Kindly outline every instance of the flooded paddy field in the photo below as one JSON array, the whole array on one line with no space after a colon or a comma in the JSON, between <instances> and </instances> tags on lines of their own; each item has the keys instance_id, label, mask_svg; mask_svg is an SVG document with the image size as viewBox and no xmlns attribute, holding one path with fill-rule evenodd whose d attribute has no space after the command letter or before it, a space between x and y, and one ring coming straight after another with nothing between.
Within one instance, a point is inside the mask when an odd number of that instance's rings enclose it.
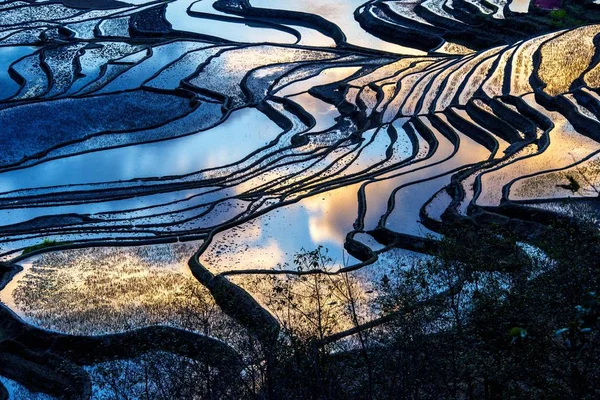
<instances>
[{"instance_id":1,"label":"flooded paddy field","mask_svg":"<svg viewBox=\"0 0 600 400\"><path fill-rule=\"evenodd\" d=\"M474 306L483 287L511 292L560 264L553 232L564 223L580 232L597 231L600 166L600 12L591 2L584 11L567 7L564 15L520 0L328 1L215 0L0 1L0 399L92 398L99 399L286 398L375 398L372 360L389 345L385 338L414 316L452 301L453 311L426 318L422 332L439 334L457 326L453 318ZM304 353L329 359L334 370L351 358L358 375L368 371L370 389L346 384L354 369L337 382L338 397L300 391L286 376L309 367L291 364L300 342ZM477 376L470 384L475 397L483 393ZM463 271L452 278L435 265ZM467 399L462 382L455 397Z\"/></svg>"}]
</instances>

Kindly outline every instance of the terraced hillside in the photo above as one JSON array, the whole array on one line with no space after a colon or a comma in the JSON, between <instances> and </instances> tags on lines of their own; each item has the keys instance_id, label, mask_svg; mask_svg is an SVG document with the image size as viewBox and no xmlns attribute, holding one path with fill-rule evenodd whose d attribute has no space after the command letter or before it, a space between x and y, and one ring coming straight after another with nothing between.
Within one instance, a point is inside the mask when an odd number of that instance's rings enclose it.
<instances>
[{"instance_id":1,"label":"terraced hillside","mask_svg":"<svg viewBox=\"0 0 600 400\"><path fill-rule=\"evenodd\" d=\"M521 256L535 258L550 249L553 224L560 222L596 224L600 151L600 56L597 50L600 25L560 28L549 12L504 1L330 1L326 2L251 0L188 1L0 1L0 244L2 297L0 331L0 375L13 394L37 392L83 399L100 393L96 376L99 367L154 351L208 365L218 379L235 383L255 373L269 375L272 345L283 336L287 326L266 294L280 283L279 277L350 276L359 289L362 306L352 319L334 299L329 306L335 325L320 344L354 346L362 331L390 323L392 314L373 306L378 282L401 260L435 260L443 237L460 225L476 230L492 227L511 234ZM231 325L203 328L175 310L212 305L212 319ZM305 264L293 255L318 246L327 247L332 260ZM233 328L256 341L250 348L230 333ZM450 295L448 290L431 292L424 302ZM256 384L255 393L265 397L268 384ZM241 397L247 381L228 394ZM597 10L589 3L586 19L593 19ZM469 284L466 278L450 291ZM258 351L260 362L248 361Z\"/></svg>"}]
</instances>

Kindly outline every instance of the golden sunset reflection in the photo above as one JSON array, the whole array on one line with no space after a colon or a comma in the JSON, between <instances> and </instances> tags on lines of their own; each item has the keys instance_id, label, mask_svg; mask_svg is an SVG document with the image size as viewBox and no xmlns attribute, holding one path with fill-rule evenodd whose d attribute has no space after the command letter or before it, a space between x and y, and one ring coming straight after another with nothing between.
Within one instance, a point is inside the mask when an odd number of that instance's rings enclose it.
<instances>
[{"instance_id":1,"label":"golden sunset reflection","mask_svg":"<svg viewBox=\"0 0 600 400\"><path fill-rule=\"evenodd\" d=\"M348 42L352 44L399 54L419 55L424 53L423 51L408 47L402 46L382 40L364 31L357 21L354 18L354 13L356 9L362 10L365 3L363 0L354 0L340 1L324 0L319 2L315 2L310 0L252 0L252 6L263 8L276 8L282 10L287 10L304 12L319 15L339 26L347 37Z\"/></svg>"},{"instance_id":2,"label":"golden sunset reflection","mask_svg":"<svg viewBox=\"0 0 600 400\"><path fill-rule=\"evenodd\" d=\"M275 269L277 265L290 261L294 255L304 249L313 249L320 245L329 248L335 269L343 266L346 255L343 248L346 233L350 231L357 214L357 194L359 183L312 196L265 214L241 225L217 234L201 258L204 265L215 273L247 269Z\"/></svg>"},{"instance_id":3,"label":"golden sunset reflection","mask_svg":"<svg viewBox=\"0 0 600 400\"><path fill-rule=\"evenodd\" d=\"M297 81L282 88L276 91L274 94L281 97L288 96L304 92L313 87L329 84L342 81L362 69L361 65L356 67L333 67L325 69L317 75L303 80Z\"/></svg>"},{"instance_id":4,"label":"golden sunset reflection","mask_svg":"<svg viewBox=\"0 0 600 400\"><path fill-rule=\"evenodd\" d=\"M600 159L597 154L589 160L567 169L545 173L517 181L512 187L511 194L511 199L516 200L547 199L553 198L576 197L598 197L600 189ZM573 187L572 179L577 183Z\"/></svg>"},{"instance_id":5,"label":"golden sunset reflection","mask_svg":"<svg viewBox=\"0 0 600 400\"><path fill-rule=\"evenodd\" d=\"M596 150L600 149L600 145L595 141L578 133L562 114L540 109L554 121L554 128L549 132L550 145L543 153L517 161L504 167L497 172L489 175L484 175L483 186L483 191L488 190L497 191L501 189L500 184L505 184L515 178L531 174L565 167L584 158ZM525 179L519 179L512 185L509 198L526 198L535 192L536 186L527 185ZM501 180L493 187L486 187L486 182L493 178L494 174L500 174L505 178ZM526 96L525 99L533 105L532 96Z\"/></svg>"},{"instance_id":6,"label":"golden sunset reflection","mask_svg":"<svg viewBox=\"0 0 600 400\"><path fill-rule=\"evenodd\" d=\"M203 328L199 323L202 314L216 307L207 289L191 276L186 261L195 250L197 243L187 244L148 246L133 248L93 248L82 250L71 250L46 254L39 257L17 277L15 286L12 292L12 300L16 311L28 321L47 329L74 334L94 334L118 332L156 324L164 324L198 331Z\"/></svg>"},{"instance_id":7,"label":"golden sunset reflection","mask_svg":"<svg viewBox=\"0 0 600 400\"><path fill-rule=\"evenodd\" d=\"M594 42L594 38L600 31L600 25L591 25L572 30L543 45L541 49L542 60L538 71L541 80L546 84L545 91L550 95L555 96L561 93L568 92L572 83L588 68L596 49Z\"/></svg>"}]
</instances>

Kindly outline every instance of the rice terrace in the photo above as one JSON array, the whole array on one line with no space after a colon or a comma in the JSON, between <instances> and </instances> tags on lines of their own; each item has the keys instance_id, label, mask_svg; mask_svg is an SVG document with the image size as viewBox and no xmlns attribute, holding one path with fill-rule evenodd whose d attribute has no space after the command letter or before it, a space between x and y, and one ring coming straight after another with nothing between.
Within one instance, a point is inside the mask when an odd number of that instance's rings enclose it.
<instances>
[{"instance_id":1,"label":"rice terrace","mask_svg":"<svg viewBox=\"0 0 600 400\"><path fill-rule=\"evenodd\" d=\"M324 399L600 399L600 1L587 0L0 0L0 400L85 399Z\"/></svg>"}]
</instances>

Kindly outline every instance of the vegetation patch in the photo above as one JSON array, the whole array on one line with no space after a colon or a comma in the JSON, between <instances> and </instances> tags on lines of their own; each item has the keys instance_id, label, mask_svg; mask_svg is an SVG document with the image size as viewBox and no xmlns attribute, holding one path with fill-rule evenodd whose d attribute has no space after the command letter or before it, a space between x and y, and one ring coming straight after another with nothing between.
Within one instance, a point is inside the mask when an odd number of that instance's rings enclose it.
<instances>
[{"instance_id":1,"label":"vegetation patch","mask_svg":"<svg viewBox=\"0 0 600 400\"><path fill-rule=\"evenodd\" d=\"M27 247L22 251L22 255L25 255L33 252L39 250L55 246L69 244L67 243L63 243L50 239L45 238L40 244L39 244Z\"/></svg>"}]
</instances>

